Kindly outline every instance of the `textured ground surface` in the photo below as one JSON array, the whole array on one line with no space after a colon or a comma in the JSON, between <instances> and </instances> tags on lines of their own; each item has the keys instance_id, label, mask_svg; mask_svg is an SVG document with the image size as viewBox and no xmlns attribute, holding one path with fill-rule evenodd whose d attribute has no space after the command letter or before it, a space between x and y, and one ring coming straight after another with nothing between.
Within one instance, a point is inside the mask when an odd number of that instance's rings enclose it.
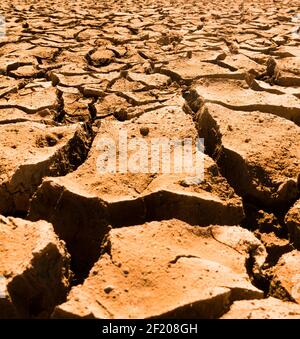
<instances>
[{"instance_id":1,"label":"textured ground surface","mask_svg":"<svg viewBox=\"0 0 300 339\"><path fill-rule=\"evenodd\" d=\"M300 318L300 2L261 0L191 1L171 0L62 1L3 0L0 5L3 25L0 29L0 318L150 318L163 317L192 318ZM103 138L118 142L120 131L127 133L128 141L133 143L140 138L149 143L155 138L182 139L204 137L204 178L201 182L187 171L175 172L177 163L172 157L170 174L158 168L144 173L102 173L96 165L105 152L101 144Z\"/></svg>"}]
</instances>

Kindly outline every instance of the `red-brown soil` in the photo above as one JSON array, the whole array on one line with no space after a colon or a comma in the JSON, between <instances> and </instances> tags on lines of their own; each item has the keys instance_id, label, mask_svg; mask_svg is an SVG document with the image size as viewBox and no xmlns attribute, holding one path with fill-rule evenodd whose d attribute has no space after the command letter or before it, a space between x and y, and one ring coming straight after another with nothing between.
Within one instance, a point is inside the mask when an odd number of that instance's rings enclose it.
<instances>
[{"instance_id":1,"label":"red-brown soil","mask_svg":"<svg viewBox=\"0 0 300 339\"><path fill-rule=\"evenodd\" d=\"M4 23L0 30L0 318L255 318L300 318L300 19L300 1L255 0L249 1L117 0L113 1L1 0L0 11ZM129 144L141 139L146 144L155 139L179 140L204 138L204 148L201 152L203 178L188 171L176 171L177 157L170 160L171 171L166 173L160 167L150 171L100 172L99 162L105 151L102 140L118 143L120 132L126 133ZM132 158L134 151L130 148L128 155Z\"/></svg>"}]
</instances>

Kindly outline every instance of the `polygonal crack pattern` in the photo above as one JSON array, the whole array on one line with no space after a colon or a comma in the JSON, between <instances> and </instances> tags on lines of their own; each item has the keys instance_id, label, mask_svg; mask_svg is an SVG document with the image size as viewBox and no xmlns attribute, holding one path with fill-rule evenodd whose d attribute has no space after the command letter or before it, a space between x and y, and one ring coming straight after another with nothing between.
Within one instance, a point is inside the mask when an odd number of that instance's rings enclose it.
<instances>
[{"instance_id":1,"label":"polygonal crack pattern","mask_svg":"<svg viewBox=\"0 0 300 339\"><path fill-rule=\"evenodd\" d=\"M300 2L258 0L194 1L172 0L80 1L41 0L37 6L36 1L3 0L0 7L0 154L0 318L300 318L299 294L300 218L300 37L293 21L300 8ZM126 134L129 144L141 139L146 143L163 138L170 140L205 139L202 152L203 178L191 177L186 171L166 173L156 170L143 173L99 171L99 161L105 152L100 142L107 140L117 143L121 132ZM175 169L176 159L172 158L171 165Z\"/></svg>"}]
</instances>

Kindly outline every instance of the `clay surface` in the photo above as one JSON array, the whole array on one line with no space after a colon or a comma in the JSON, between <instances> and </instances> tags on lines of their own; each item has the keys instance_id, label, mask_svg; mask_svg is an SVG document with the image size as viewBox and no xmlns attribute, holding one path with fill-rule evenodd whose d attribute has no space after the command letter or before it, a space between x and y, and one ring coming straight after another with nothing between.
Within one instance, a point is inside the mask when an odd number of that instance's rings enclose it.
<instances>
[{"instance_id":1,"label":"clay surface","mask_svg":"<svg viewBox=\"0 0 300 339\"><path fill-rule=\"evenodd\" d=\"M264 318L300 318L300 62L300 1L250 0L201 1L183 0L117 0L113 1L75 0L2 0L0 4L0 318Z\"/></svg>"}]
</instances>

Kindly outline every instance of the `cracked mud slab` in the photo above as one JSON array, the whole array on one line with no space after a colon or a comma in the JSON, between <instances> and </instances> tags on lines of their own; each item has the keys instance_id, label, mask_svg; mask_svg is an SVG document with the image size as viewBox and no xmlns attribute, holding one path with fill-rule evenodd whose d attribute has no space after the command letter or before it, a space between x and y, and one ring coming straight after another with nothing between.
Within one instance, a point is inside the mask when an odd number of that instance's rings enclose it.
<instances>
[{"instance_id":1,"label":"cracked mud slab","mask_svg":"<svg viewBox=\"0 0 300 339\"><path fill-rule=\"evenodd\" d=\"M44 221L39 221L35 223L16 218L6 218L0 215L0 275L1 279L0 292L0 314L1 318L25 318L48 317L54 306L56 304L64 300L69 288L72 274L69 267L70 261L70 257L66 250L63 242L59 240L54 231L52 225Z\"/></svg>"},{"instance_id":2,"label":"cracked mud slab","mask_svg":"<svg viewBox=\"0 0 300 339\"><path fill-rule=\"evenodd\" d=\"M286 302L270 297L271 298L256 300L249 300L235 301L231 307L229 312L222 316L222 319L299 319L300 315L300 308L297 304L290 302Z\"/></svg>"},{"instance_id":3,"label":"cracked mud slab","mask_svg":"<svg viewBox=\"0 0 300 339\"><path fill-rule=\"evenodd\" d=\"M206 147L208 151L216 160L220 167L222 172L240 195L254 199L264 206L277 205L292 202L299 194L300 128L293 123L281 118L266 113L237 111L215 104L209 103L198 111L198 127L199 133L206 141Z\"/></svg>"},{"instance_id":4,"label":"cracked mud slab","mask_svg":"<svg viewBox=\"0 0 300 339\"><path fill-rule=\"evenodd\" d=\"M300 303L300 285L299 262L300 252L296 250L290 252L285 254L281 257L276 265L270 269L268 273L271 279L270 291L270 295L274 296L281 299L295 302Z\"/></svg>"},{"instance_id":5,"label":"cracked mud slab","mask_svg":"<svg viewBox=\"0 0 300 339\"><path fill-rule=\"evenodd\" d=\"M285 118L294 122L299 125L300 123L300 115L299 100L296 96L289 94L277 94L268 92L267 89L253 88L257 90L250 89L246 81L241 81L218 79L213 80L207 80L195 85L195 89L199 95L203 97L206 102L220 105L232 110L249 112L258 111L264 113L270 113Z\"/></svg>"},{"instance_id":6,"label":"cracked mud slab","mask_svg":"<svg viewBox=\"0 0 300 339\"><path fill-rule=\"evenodd\" d=\"M91 270L89 277L85 280L84 284L73 288L68 297L68 301L56 308L52 316L55 318L76 317L103 318L148 318L159 317L214 318L220 316L229 306L233 300L262 298L264 294L250 283L245 266L247 258L252 250L258 268L264 260L265 250L261 244L250 232L239 227L231 226L213 226L201 228L172 219L168 221L145 223L147 224L110 231L103 246L101 257ZM143 249L141 254L140 242L143 242Z\"/></svg>"},{"instance_id":7,"label":"cracked mud slab","mask_svg":"<svg viewBox=\"0 0 300 339\"><path fill-rule=\"evenodd\" d=\"M0 156L1 160L0 171L1 175L0 194L0 212L6 214L18 212L25 212L28 210L29 200L41 182L44 176L55 176L65 174L75 169L85 157L92 139L92 133L88 125L80 125L53 127L38 123L30 122L0 125L0 137L1 143Z\"/></svg>"}]
</instances>

